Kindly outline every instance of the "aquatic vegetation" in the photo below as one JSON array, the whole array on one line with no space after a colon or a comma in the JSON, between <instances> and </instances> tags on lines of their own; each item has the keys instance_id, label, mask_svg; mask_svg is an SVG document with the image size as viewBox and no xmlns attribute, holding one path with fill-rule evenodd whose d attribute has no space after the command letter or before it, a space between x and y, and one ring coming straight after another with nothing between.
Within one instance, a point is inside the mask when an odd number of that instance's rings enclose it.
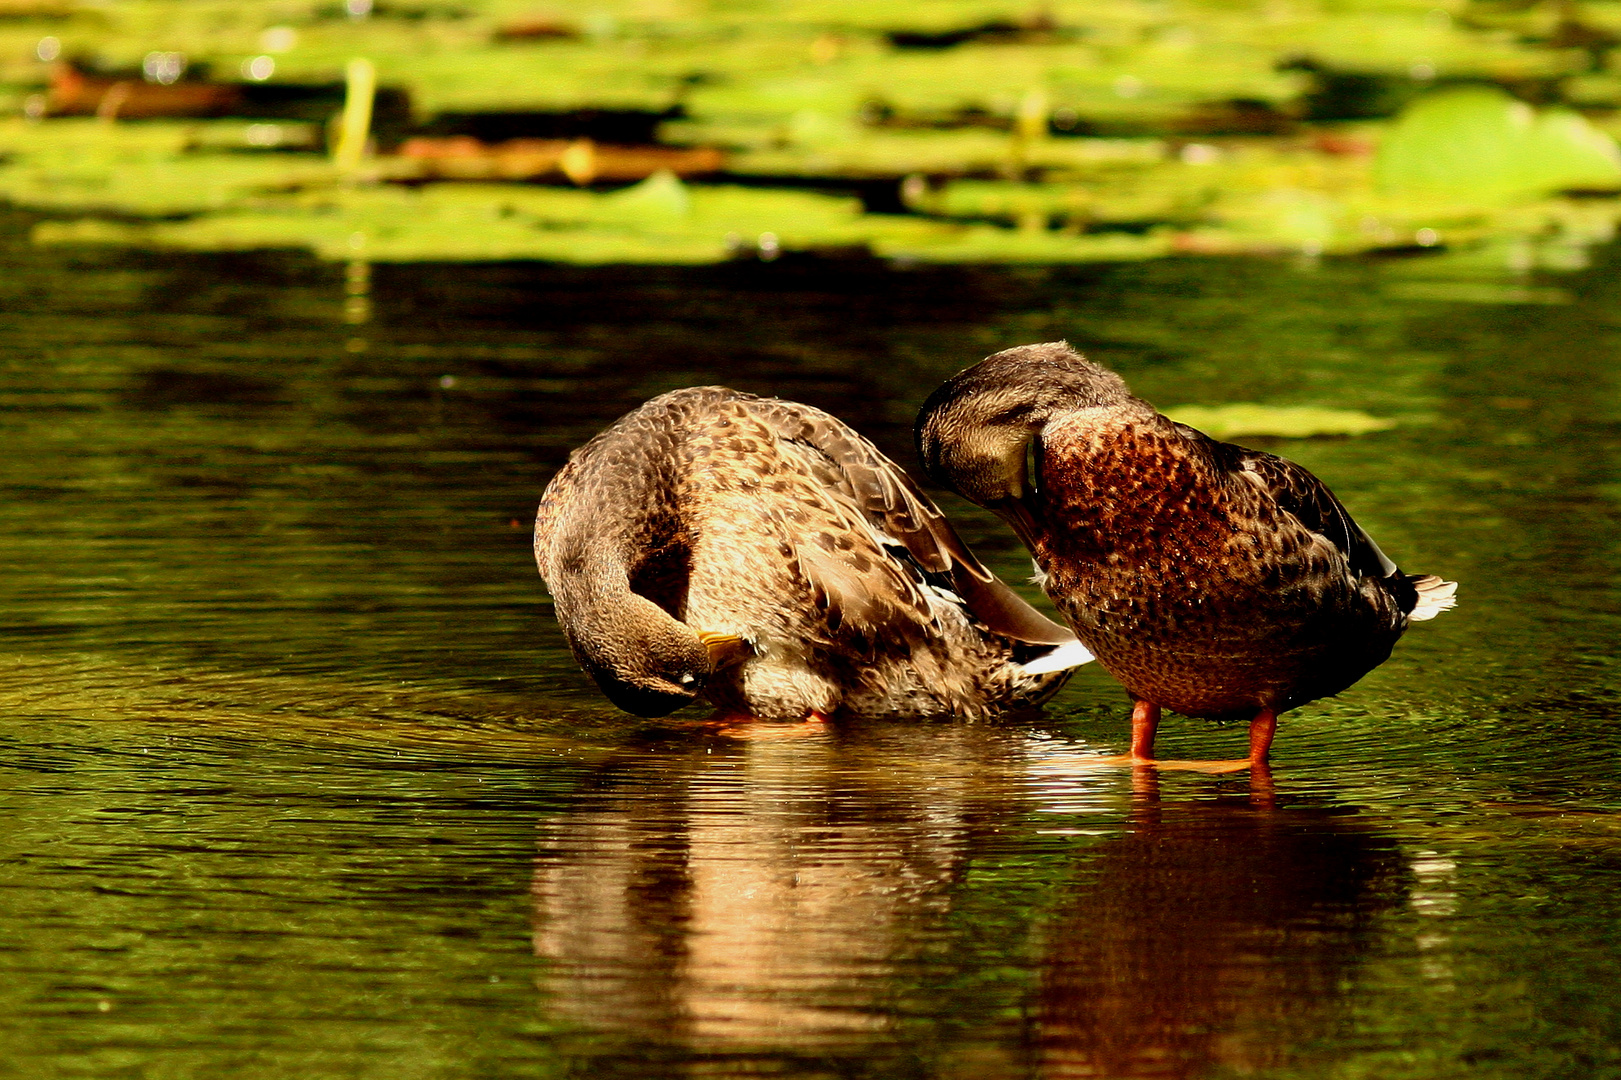
<instances>
[{"instance_id":1,"label":"aquatic vegetation","mask_svg":"<svg viewBox=\"0 0 1621 1080\"><path fill-rule=\"evenodd\" d=\"M385 258L716 261L745 252L864 248L883 257L945 261L1065 262L1231 253L1349 254L1383 249L1456 250L1510 237L1588 236L1571 218L1620 215L1621 163L1605 127L1621 106L1621 80L1607 66L1621 27L1604 4L1550 10L1402 0L1328 7L1276 0L1259 13L1203 0L1174 9L1146 0L1028 5L969 0L730 4L701 0L606 0L587 11L537 9L522 0L476 0L456 5L137 2L113 6L23 5L1 22L0 104L37 118L49 110L49 66L72 60L109 77L138 80L151 56L166 57L177 87L229 84L258 93L308 92L297 116L185 121L0 120L0 199L80 222L45 221L36 239L196 245L292 244L343 257L356 230ZM366 58L387 104L380 158L362 159L355 129L345 136L333 90L356 57ZM676 222L628 221L611 188L668 169L682 176L691 212ZM378 184L456 181L458 190L408 197ZM317 151L341 141L347 167L335 170ZM401 156L393 152L412 133L440 139ZM535 155L510 139L566 139ZM407 205L425 216L385 223ZM1559 194L1581 188L1581 206Z\"/></svg>"},{"instance_id":2,"label":"aquatic vegetation","mask_svg":"<svg viewBox=\"0 0 1621 1080\"><path fill-rule=\"evenodd\" d=\"M1070 140L1093 155L1093 164L1048 183L995 180L895 181L911 214L866 213L854 195L731 183L689 183L667 174L618 190L482 183L399 186L344 175L314 155L233 153L207 149L243 138L243 123L108 125L87 121L0 125L0 146L10 157L0 168L0 197L50 213L34 232L38 241L154 244L201 248L306 247L332 258L348 258L350 236L365 233L369 257L383 259L529 258L579 262L712 262L764 247L776 251L865 248L878 255L929 261L1081 262L1147 258L1176 253L1299 252L1330 255L1390 246L1467 246L1503 232L1578 245L1603 238L1615 217L1614 204L1551 199L1494 206L1383 196L1372 187L1367 160L1260 143L1230 146L1215 161L1196 165L1147 141Z\"/></svg>"},{"instance_id":3,"label":"aquatic vegetation","mask_svg":"<svg viewBox=\"0 0 1621 1080\"><path fill-rule=\"evenodd\" d=\"M1507 198L1563 188L1621 188L1621 153L1612 137L1594 127L1578 114L1567 110L1538 111L1500 91L1486 86L1451 89L1419 101L1407 109L1383 141L1375 162L1375 181L1382 190L1440 197Z\"/></svg>"}]
</instances>

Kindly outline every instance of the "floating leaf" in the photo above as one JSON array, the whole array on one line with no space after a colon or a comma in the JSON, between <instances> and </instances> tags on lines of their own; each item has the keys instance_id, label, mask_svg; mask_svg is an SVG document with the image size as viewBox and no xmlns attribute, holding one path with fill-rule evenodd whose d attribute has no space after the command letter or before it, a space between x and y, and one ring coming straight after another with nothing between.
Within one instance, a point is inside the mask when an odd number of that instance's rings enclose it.
<instances>
[{"instance_id":1,"label":"floating leaf","mask_svg":"<svg viewBox=\"0 0 1621 1080\"><path fill-rule=\"evenodd\" d=\"M1621 186L1621 153L1612 137L1594 128L1578 114L1562 110L1540 112L1500 91L1486 86L1445 90L1417 101L1404 113L1382 145L1375 164L1375 181L1385 191L1406 194L1435 194L1492 200L1582 186Z\"/></svg>"},{"instance_id":2,"label":"floating leaf","mask_svg":"<svg viewBox=\"0 0 1621 1080\"><path fill-rule=\"evenodd\" d=\"M1233 403L1213 406L1187 405L1164 410L1169 417L1219 439L1249 436L1300 438L1316 436L1353 436L1395 427L1398 421L1373 416L1362 411L1310 406L1272 406L1254 403Z\"/></svg>"},{"instance_id":3,"label":"floating leaf","mask_svg":"<svg viewBox=\"0 0 1621 1080\"><path fill-rule=\"evenodd\" d=\"M606 197L604 202L618 210L625 211L634 216L680 218L688 216L692 210L692 200L688 189L674 173L667 169L660 169L642 182Z\"/></svg>"}]
</instances>

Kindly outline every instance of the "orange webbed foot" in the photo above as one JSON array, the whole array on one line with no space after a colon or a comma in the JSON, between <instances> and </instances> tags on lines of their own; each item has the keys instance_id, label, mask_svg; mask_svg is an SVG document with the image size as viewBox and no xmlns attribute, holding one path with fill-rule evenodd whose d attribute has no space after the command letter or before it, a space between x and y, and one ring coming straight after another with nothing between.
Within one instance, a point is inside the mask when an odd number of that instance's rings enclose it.
<instances>
[{"instance_id":1,"label":"orange webbed foot","mask_svg":"<svg viewBox=\"0 0 1621 1080\"><path fill-rule=\"evenodd\" d=\"M1241 759L1214 761L1180 760L1165 760L1128 754L1104 756L1097 760L1098 765L1156 769L1170 771L1191 771L1218 774L1241 771L1254 765L1249 759Z\"/></svg>"},{"instance_id":2,"label":"orange webbed foot","mask_svg":"<svg viewBox=\"0 0 1621 1080\"><path fill-rule=\"evenodd\" d=\"M741 740L759 741L822 735L826 732L828 718L814 710L801 721L787 721L763 720L747 712L729 709L718 709L715 713L699 723L699 727L716 735Z\"/></svg>"}]
</instances>

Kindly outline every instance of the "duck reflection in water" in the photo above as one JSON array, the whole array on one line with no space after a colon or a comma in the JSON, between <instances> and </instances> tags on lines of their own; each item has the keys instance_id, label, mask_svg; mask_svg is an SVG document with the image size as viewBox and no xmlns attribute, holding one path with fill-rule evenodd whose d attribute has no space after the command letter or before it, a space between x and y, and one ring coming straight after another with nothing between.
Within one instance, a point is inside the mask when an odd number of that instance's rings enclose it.
<instances>
[{"instance_id":1,"label":"duck reflection in water","mask_svg":"<svg viewBox=\"0 0 1621 1080\"><path fill-rule=\"evenodd\" d=\"M627 754L604 769L574 811L544 826L534 883L537 954L552 961L546 981L557 1017L636 1042L706 1053L769 1045L779 1050L869 1053L892 1024L891 1010L909 995L902 974L947 912L969 847L982 824L1018 813L1010 785L1018 751L1006 730L975 726L934 726L924 732L908 725L884 746L852 746L825 734L792 739L684 741L657 752Z\"/></svg>"},{"instance_id":2,"label":"duck reflection in water","mask_svg":"<svg viewBox=\"0 0 1621 1080\"><path fill-rule=\"evenodd\" d=\"M1365 946L1367 920L1397 898L1402 872L1393 843L1354 814L1272 806L1263 771L1246 799L1161 803L1150 770L1137 769L1124 834L1057 847L1041 827L1077 819L1088 833L1122 823L1121 773L1077 766L1090 752L1039 734L987 726L883 727L788 740L686 742L620 756L566 814L545 824L533 884L536 946L551 1019L586 1036L584 1053L594 1058L656 1058L680 1076L679 1063L728 1057L859 1062L859 1075L887 1075L886 1058L907 1074L1185 1077L1280 1062L1335 1021L1340 986Z\"/></svg>"},{"instance_id":3,"label":"duck reflection in water","mask_svg":"<svg viewBox=\"0 0 1621 1080\"><path fill-rule=\"evenodd\" d=\"M1371 941L1370 920L1398 905L1406 892L1404 864L1392 839L1356 814L1334 809L1276 806L1264 765L1252 777L1249 797L1165 803L1153 768L1133 769L1133 803L1126 833L1106 842L1079 865L1075 885L1047 931L1039 1003L1039 1056L1044 1077L1181 1078L1252 1073L1289 1064L1336 1021L1345 982Z\"/></svg>"}]
</instances>

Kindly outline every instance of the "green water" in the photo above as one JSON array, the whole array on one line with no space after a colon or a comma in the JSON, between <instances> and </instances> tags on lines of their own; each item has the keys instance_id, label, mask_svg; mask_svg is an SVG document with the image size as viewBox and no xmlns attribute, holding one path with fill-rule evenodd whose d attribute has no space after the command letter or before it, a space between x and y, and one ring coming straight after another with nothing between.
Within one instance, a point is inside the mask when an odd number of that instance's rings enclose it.
<instances>
[{"instance_id":1,"label":"green water","mask_svg":"<svg viewBox=\"0 0 1621 1080\"><path fill-rule=\"evenodd\" d=\"M1107 269L984 270L794 261L695 269L381 265L370 270L368 322L344 322L347 269L294 255L210 256L28 248L26 221L0 220L0 814L0 1074L22 1077L1369 1077L1621 1077L1621 595L1617 254L1553 278L1482 279L1439 262L1168 261ZM1102 671L1083 670L1037 723L995 726L873 724L746 739L707 734L684 715L651 725L611 711L563 651L528 552L527 525L544 482L572 446L642 399L675 386L716 381L829 407L908 462L911 414L940 378L997 348L1065 335L1159 404L1324 404L1400 421L1361 438L1264 442L1320 473L1403 567L1459 580L1460 608L1409 633L1390 662L1343 695L1284 717L1270 782L1097 767L1095 754L1125 747L1126 701ZM1171 757L1235 755L1243 731L1168 718L1161 751ZM1016 579L1028 564L994 519L947 502L989 562ZM1443 294L1537 303L1447 303Z\"/></svg>"}]
</instances>

